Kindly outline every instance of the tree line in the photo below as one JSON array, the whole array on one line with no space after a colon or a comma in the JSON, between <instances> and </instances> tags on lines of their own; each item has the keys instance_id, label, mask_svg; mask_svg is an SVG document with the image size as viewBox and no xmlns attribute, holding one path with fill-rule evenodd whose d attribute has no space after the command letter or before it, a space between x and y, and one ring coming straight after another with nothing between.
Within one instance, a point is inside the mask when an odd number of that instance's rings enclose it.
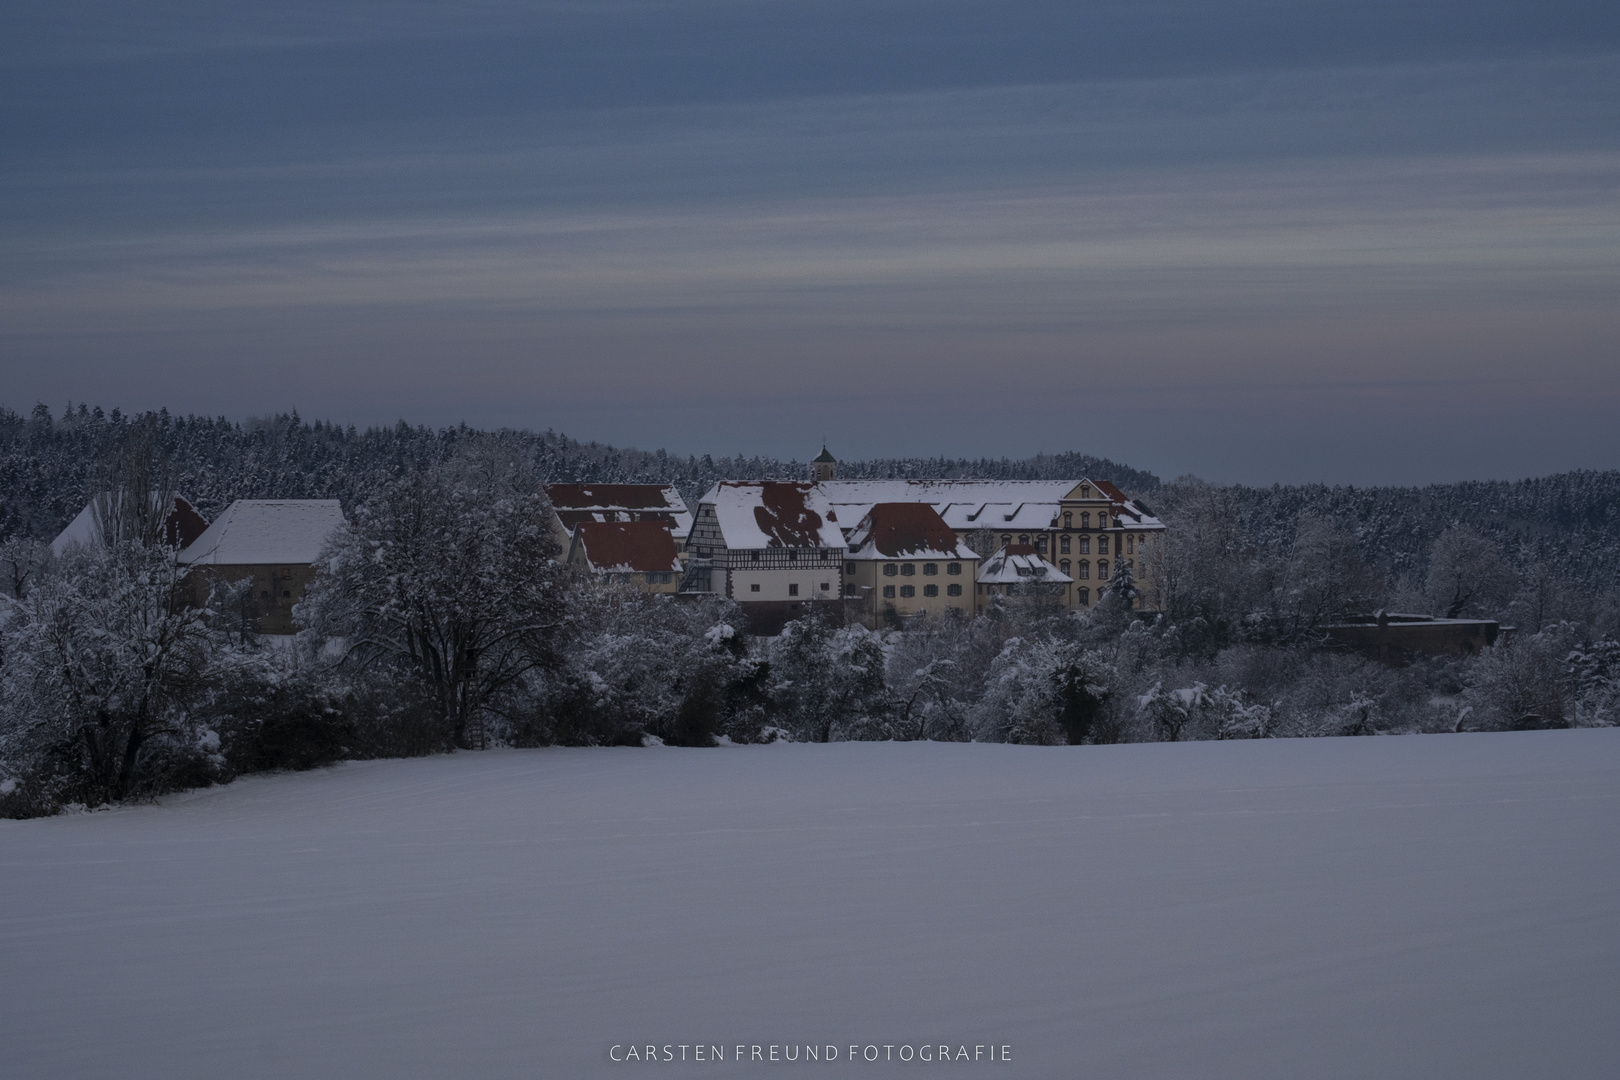
<instances>
[{"instance_id":1,"label":"tree line","mask_svg":"<svg viewBox=\"0 0 1620 1080\"><path fill-rule=\"evenodd\" d=\"M96 489L142 493L97 504L100 541L54 558L40 538L14 535L0 548L0 814L25 816L143 797L263 770L502 745L670 745L888 739L1071 744L1486 730L1614 723L1620 711L1620 608L1615 595L1544 564L1525 565L1488 532L1452 523L1430 541L1420 572L1392 571L1367 555L1356 518L1300 511L1284 528L1254 508L1248 491L1185 480L1159 487L1155 504L1171 526L1151 568L1157 594L1145 611L1132 573L1118 575L1093 610L1070 614L1039 587L997 599L983 617L924 620L882 632L840 622L836 603L768 639L750 637L742 611L724 599L674 600L618 585L575 582L558 566L541 471L524 448L499 434L459 436L450 452L402 460L361 499L326 546L299 610L296 639L261 638L242 617L242 585L220 580L201 610L183 603L182 574L153 510L185 479L153 425L138 425L92 473ZM1334 645L1323 627L1378 608L1505 619L1519 630L1478 657L1433 657L1393 669Z\"/></svg>"}]
</instances>

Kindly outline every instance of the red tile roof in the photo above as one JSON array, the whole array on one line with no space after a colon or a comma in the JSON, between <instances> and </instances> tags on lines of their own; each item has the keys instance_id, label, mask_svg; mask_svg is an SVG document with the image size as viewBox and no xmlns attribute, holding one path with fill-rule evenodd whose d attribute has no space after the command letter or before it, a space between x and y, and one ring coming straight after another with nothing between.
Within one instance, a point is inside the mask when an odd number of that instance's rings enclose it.
<instances>
[{"instance_id":1,"label":"red tile roof","mask_svg":"<svg viewBox=\"0 0 1620 1080\"><path fill-rule=\"evenodd\" d=\"M753 514L758 530L767 538L768 546L797 547L821 547L823 520L821 514L806 505L806 496L815 489L809 483L779 482L766 482L761 485L760 503L753 508Z\"/></svg>"},{"instance_id":2,"label":"red tile roof","mask_svg":"<svg viewBox=\"0 0 1620 1080\"><path fill-rule=\"evenodd\" d=\"M590 568L598 572L659 572L678 571L680 567L675 541L666 521L612 522L587 522L580 523L575 535Z\"/></svg>"},{"instance_id":3,"label":"red tile roof","mask_svg":"<svg viewBox=\"0 0 1620 1080\"><path fill-rule=\"evenodd\" d=\"M877 551L885 556L898 557L926 552L954 553L957 546L955 533L932 507L925 503L875 503L859 531L871 540Z\"/></svg>"},{"instance_id":4,"label":"red tile roof","mask_svg":"<svg viewBox=\"0 0 1620 1080\"><path fill-rule=\"evenodd\" d=\"M1127 497L1120 489L1110 482L1105 480L1094 480L1090 482L1100 491L1115 503L1123 503L1127 501Z\"/></svg>"}]
</instances>

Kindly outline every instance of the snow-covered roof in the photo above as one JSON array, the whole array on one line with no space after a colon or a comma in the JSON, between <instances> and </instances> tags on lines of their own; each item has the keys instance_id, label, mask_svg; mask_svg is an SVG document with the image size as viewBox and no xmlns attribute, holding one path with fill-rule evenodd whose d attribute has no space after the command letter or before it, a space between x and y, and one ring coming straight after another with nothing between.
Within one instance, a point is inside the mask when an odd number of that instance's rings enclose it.
<instances>
[{"instance_id":1,"label":"snow-covered roof","mask_svg":"<svg viewBox=\"0 0 1620 1080\"><path fill-rule=\"evenodd\" d=\"M702 500L702 504L712 504L727 549L759 549L781 547L812 548L844 548L845 541L832 508L811 483L772 481L733 482L723 480L712 487Z\"/></svg>"},{"instance_id":2,"label":"snow-covered roof","mask_svg":"<svg viewBox=\"0 0 1620 1080\"><path fill-rule=\"evenodd\" d=\"M598 573L679 572L681 568L676 542L668 523L663 521L596 522L581 522L573 534L570 562L576 553L590 570Z\"/></svg>"},{"instance_id":3,"label":"snow-covered roof","mask_svg":"<svg viewBox=\"0 0 1620 1080\"><path fill-rule=\"evenodd\" d=\"M921 503L877 503L859 522L850 535L848 558L858 560L879 560L891 558L929 558L977 560L977 554L957 540L955 532L929 505Z\"/></svg>"},{"instance_id":4,"label":"snow-covered roof","mask_svg":"<svg viewBox=\"0 0 1620 1080\"><path fill-rule=\"evenodd\" d=\"M841 523L858 523L877 502L928 503L952 529L961 532L979 529L1018 531L1044 530L1060 527L1061 502L1083 498L1082 489L1089 485L1096 492L1092 497L1113 502L1113 511L1127 527L1160 528L1159 521L1108 481L1072 480L1040 481L945 479L941 480L833 480L820 482L817 487L834 509Z\"/></svg>"},{"instance_id":5,"label":"snow-covered roof","mask_svg":"<svg viewBox=\"0 0 1620 1080\"><path fill-rule=\"evenodd\" d=\"M179 554L180 563L210 565L295 565L314 563L329 533L345 522L338 500L237 500L191 545Z\"/></svg>"},{"instance_id":6,"label":"snow-covered roof","mask_svg":"<svg viewBox=\"0 0 1620 1080\"><path fill-rule=\"evenodd\" d=\"M693 517L673 485L639 484L559 484L547 485L546 490L559 519L568 532L583 521L611 522L617 521L667 520L675 536L679 539L689 534Z\"/></svg>"},{"instance_id":7,"label":"snow-covered roof","mask_svg":"<svg viewBox=\"0 0 1620 1080\"><path fill-rule=\"evenodd\" d=\"M1032 545L1009 544L999 549L983 562L977 576L977 581L982 584L1016 583L1022 581L1035 580L1058 584L1070 584L1073 579L1042 558Z\"/></svg>"},{"instance_id":8,"label":"snow-covered roof","mask_svg":"<svg viewBox=\"0 0 1620 1080\"><path fill-rule=\"evenodd\" d=\"M183 549L196 541L208 529L208 522L196 512L188 500L175 495L174 505L165 522L166 541L172 545ZM52 553L60 557L72 546L92 544L99 540L96 522L95 501L86 505L51 543Z\"/></svg>"}]
</instances>

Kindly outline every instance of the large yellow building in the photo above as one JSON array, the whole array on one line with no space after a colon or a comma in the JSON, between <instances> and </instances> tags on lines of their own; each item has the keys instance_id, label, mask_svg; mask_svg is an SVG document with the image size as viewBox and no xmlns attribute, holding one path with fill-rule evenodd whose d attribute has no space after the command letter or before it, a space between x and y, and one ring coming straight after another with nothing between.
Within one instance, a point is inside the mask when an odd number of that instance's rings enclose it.
<instances>
[{"instance_id":1,"label":"large yellow building","mask_svg":"<svg viewBox=\"0 0 1620 1080\"><path fill-rule=\"evenodd\" d=\"M941 616L952 610L969 615L975 611L978 555L964 544L930 506L918 503L879 503L874 505L849 533L842 592L864 622L874 628L914 617Z\"/></svg>"}]
</instances>

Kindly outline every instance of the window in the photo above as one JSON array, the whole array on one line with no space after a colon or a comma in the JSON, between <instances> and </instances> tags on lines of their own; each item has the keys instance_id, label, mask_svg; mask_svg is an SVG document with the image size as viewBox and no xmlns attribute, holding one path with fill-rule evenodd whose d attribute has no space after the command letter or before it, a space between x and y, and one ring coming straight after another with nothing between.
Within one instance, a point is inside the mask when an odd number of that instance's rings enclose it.
<instances>
[{"instance_id":1,"label":"window","mask_svg":"<svg viewBox=\"0 0 1620 1080\"><path fill-rule=\"evenodd\" d=\"M901 576L914 576L916 573L916 565L913 563L904 563L901 568Z\"/></svg>"},{"instance_id":2,"label":"window","mask_svg":"<svg viewBox=\"0 0 1620 1080\"><path fill-rule=\"evenodd\" d=\"M1044 555L1047 551L1048 545L1046 536L1039 536L1036 541L1036 551Z\"/></svg>"},{"instance_id":3,"label":"window","mask_svg":"<svg viewBox=\"0 0 1620 1080\"><path fill-rule=\"evenodd\" d=\"M1073 513L1067 511L1063 513L1063 527L1070 530L1073 526Z\"/></svg>"},{"instance_id":4,"label":"window","mask_svg":"<svg viewBox=\"0 0 1620 1080\"><path fill-rule=\"evenodd\" d=\"M1109 567L1108 560L1102 559L1097 561L1097 578L1100 580L1106 580L1108 577L1108 569Z\"/></svg>"},{"instance_id":5,"label":"window","mask_svg":"<svg viewBox=\"0 0 1620 1080\"><path fill-rule=\"evenodd\" d=\"M789 561L797 561L798 557L798 551L790 551L788 554Z\"/></svg>"},{"instance_id":6,"label":"window","mask_svg":"<svg viewBox=\"0 0 1620 1080\"><path fill-rule=\"evenodd\" d=\"M923 565L923 574L926 576L936 576L939 572L938 564L930 562Z\"/></svg>"},{"instance_id":7,"label":"window","mask_svg":"<svg viewBox=\"0 0 1620 1080\"><path fill-rule=\"evenodd\" d=\"M285 598L290 598L291 595L290 590L283 590L282 595Z\"/></svg>"},{"instance_id":8,"label":"window","mask_svg":"<svg viewBox=\"0 0 1620 1080\"><path fill-rule=\"evenodd\" d=\"M267 591L261 591L260 599L266 600L270 599L270 593Z\"/></svg>"},{"instance_id":9,"label":"window","mask_svg":"<svg viewBox=\"0 0 1620 1080\"><path fill-rule=\"evenodd\" d=\"M961 564L957 562L952 562L947 564L946 571L948 575L955 576L959 576L962 572Z\"/></svg>"},{"instance_id":10,"label":"window","mask_svg":"<svg viewBox=\"0 0 1620 1080\"><path fill-rule=\"evenodd\" d=\"M1090 564L1088 560L1080 560L1077 564L1077 571L1076 578L1079 580L1089 580L1090 576Z\"/></svg>"},{"instance_id":11,"label":"window","mask_svg":"<svg viewBox=\"0 0 1620 1080\"><path fill-rule=\"evenodd\" d=\"M1105 535L1100 535L1097 541L1097 550L1098 554L1109 554L1109 538Z\"/></svg>"},{"instance_id":12,"label":"window","mask_svg":"<svg viewBox=\"0 0 1620 1080\"><path fill-rule=\"evenodd\" d=\"M1071 538L1067 535L1060 537L1060 552L1068 555L1071 551Z\"/></svg>"},{"instance_id":13,"label":"window","mask_svg":"<svg viewBox=\"0 0 1620 1080\"><path fill-rule=\"evenodd\" d=\"M856 572L856 565L852 562L847 562L845 565L845 571L846 575L853 576Z\"/></svg>"},{"instance_id":14,"label":"window","mask_svg":"<svg viewBox=\"0 0 1620 1080\"><path fill-rule=\"evenodd\" d=\"M1027 545L1029 542L1029 538L1028 534L1020 534L1018 541L1020 545Z\"/></svg>"},{"instance_id":15,"label":"window","mask_svg":"<svg viewBox=\"0 0 1620 1080\"><path fill-rule=\"evenodd\" d=\"M883 588L883 596L887 599L893 599L896 594L896 587L893 585L885 585Z\"/></svg>"},{"instance_id":16,"label":"window","mask_svg":"<svg viewBox=\"0 0 1620 1080\"><path fill-rule=\"evenodd\" d=\"M1081 606L1090 606L1090 589L1082 586L1078 591L1078 601Z\"/></svg>"},{"instance_id":17,"label":"window","mask_svg":"<svg viewBox=\"0 0 1620 1080\"><path fill-rule=\"evenodd\" d=\"M947 595L953 597L959 597L963 594L963 590L961 584L957 583L952 583L947 586Z\"/></svg>"},{"instance_id":18,"label":"window","mask_svg":"<svg viewBox=\"0 0 1620 1080\"><path fill-rule=\"evenodd\" d=\"M1108 516L1104 513L1099 513L1098 520L1098 527L1104 529L1109 528L1109 521Z\"/></svg>"},{"instance_id":19,"label":"window","mask_svg":"<svg viewBox=\"0 0 1620 1080\"><path fill-rule=\"evenodd\" d=\"M1060 561L1059 567L1060 571L1066 575L1070 574L1071 570L1071 564L1069 560L1065 559Z\"/></svg>"},{"instance_id":20,"label":"window","mask_svg":"<svg viewBox=\"0 0 1620 1080\"><path fill-rule=\"evenodd\" d=\"M1012 538L1010 534L1002 534L1001 539L1002 544L1005 545L1012 543Z\"/></svg>"},{"instance_id":21,"label":"window","mask_svg":"<svg viewBox=\"0 0 1620 1080\"><path fill-rule=\"evenodd\" d=\"M1091 516L1090 512L1082 512L1081 516L1082 528L1088 529L1091 528Z\"/></svg>"},{"instance_id":22,"label":"window","mask_svg":"<svg viewBox=\"0 0 1620 1080\"><path fill-rule=\"evenodd\" d=\"M820 585L820 589L823 591L830 591L830 582L821 582Z\"/></svg>"},{"instance_id":23,"label":"window","mask_svg":"<svg viewBox=\"0 0 1620 1080\"><path fill-rule=\"evenodd\" d=\"M761 584L755 583L750 585L750 592L761 592Z\"/></svg>"},{"instance_id":24,"label":"window","mask_svg":"<svg viewBox=\"0 0 1620 1080\"><path fill-rule=\"evenodd\" d=\"M896 564L890 563L886 563L883 567L883 572L884 576L897 576L898 572L898 568Z\"/></svg>"},{"instance_id":25,"label":"window","mask_svg":"<svg viewBox=\"0 0 1620 1080\"><path fill-rule=\"evenodd\" d=\"M1134 554L1135 550L1134 537L1130 535L1125 536L1126 550L1126 554Z\"/></svg>"},{"instance_id":26,"label":"window","mask_svg":"<svg viewBox=\"0 0 1620 1080\"><path fill-rule=\"evenodd\" d=\"M911 585L905 585L900 587L900 594L902 598L911 598L915 597L915 586Z\"/></svg>"},{"instance_id":27,"label":"window","mask_svg":"<svg viewBox=\"0 0 1620 1080\"><path fill-rule=\"evenodd\" d=\"M788 596L799 596L799 586L796 582L788 585Z\"/></svg>"},{"instance_id":28,"label":"window","mask_svg":"<svg viewBox=\"0 0 1620 1080\"><path fill-rule=\"evenodd\" d=\"M1089 554L1091 550L1091 542L1089 536L1082 536L1078 538L1078 549L1080 554Z\"/></svg>"},{"instance_id":29,"label":"window","mask_svg":"<svg viewBox=\"0 0 1620 1080\"><path fill-rule=\"evenodd\" d=\"M923 587L925 597L937 597L939 594L939 586L936 584L928 584Z\"/></svg>"},{"instance_id":30,"label":"window","mask_svg":"<svg viewBox=\"0 0 1620 1080\"><path fill-rule=\"evenodd\" d=\"M847 597L853 597L859 595L859 588L854 582L846 582L844 588L844 595Z\"/></svg>"},{"instance_id":31,"label":"window","mask_svg":"<svg viewBox=\"0 0 1620 1080\"><path fill-rule=\"evenodd\" d=\"M755 551L750 553L750 560L755 562L760 561L761 556L759 552Z\"/></svg>"},{"instance_id":32,"label":"window","mask_svg":"<svg viewBox=\"0 0 1620 1080\"><path fill-rule=\"evenodd\" d=\"M664 584L670 581L670 572L646 572L645 579L648 584Z\"/></svg>"},{"instance_id":33,"label":"window","mask_svg":"<svg viewBox=\"0 0 1620 1080\"><path fill-rule=\"evenodd\" d=\"M976 592L979 594L983 594L985 588L983 584L978 584L976 587Z\"/></svg>"}]
</instances>

